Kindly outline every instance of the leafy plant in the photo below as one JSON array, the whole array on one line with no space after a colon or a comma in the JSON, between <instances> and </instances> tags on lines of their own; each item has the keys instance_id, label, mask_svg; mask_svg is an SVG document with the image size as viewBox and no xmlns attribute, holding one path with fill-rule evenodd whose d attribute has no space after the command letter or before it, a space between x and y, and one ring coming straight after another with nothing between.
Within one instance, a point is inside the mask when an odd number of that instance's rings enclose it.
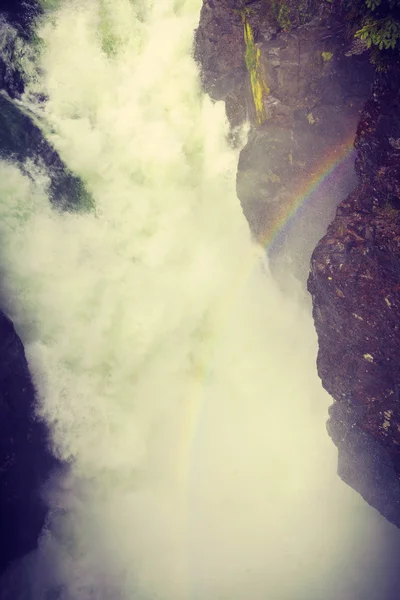
<instances>
[{"instance_id":1,"label":"leafy plant","mask_svg":"<svg viewBox=\"0 0 400 600\"><path fill-rule=\"evenodd\" d=\"M373 62L378 63L378 52L397 52L400 48L400 0L341 0L342 7L355 37L361 39L366 43L367 47L373 50Z\"/></svg>"},{"instance_id":2,"label":"leafy plant","mask_svg":"<svg viewBox=\"0 0 400 600\"><path fill-rule=\"evenodd\" d=\"M377 46L381 50L395 49L396 46L400 38L400 22L390 17L383 18L385 19L376 20L369 18L361 29L357 31L355 35L366 42L368 49L372 46Z\"/></svg>"}]
</instances>

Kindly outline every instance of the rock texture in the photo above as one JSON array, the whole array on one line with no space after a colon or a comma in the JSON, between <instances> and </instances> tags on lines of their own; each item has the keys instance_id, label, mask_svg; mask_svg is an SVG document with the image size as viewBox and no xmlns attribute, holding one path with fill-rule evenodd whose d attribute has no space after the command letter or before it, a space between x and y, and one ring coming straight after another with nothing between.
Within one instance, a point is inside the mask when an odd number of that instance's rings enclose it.
<instances>
[{"instance_id":1,"label":"rock texture","mask_svg":"<svg viewBox=\"0 0 400 600\"><path fill-rule=\"evenodd\" d=\"M27 44L34 19L41 13L40 4L34 0L8 0L1 4L0 11L0 159L10 159L19 164L22 170L29 175L30 171L24 167L27 159L37 167L45 170L50 179L49 193L51 198L59 208L66 210L90 209L93 205L92 199L85 189L83 181L68 170L55 150L46 140L38 125L37 118L20 102L24 89L22 62L30 52Z\"/></svg>"},{"instance_id":2,"label":"rock texture","mask_svg":"<svg viewBox=\"0 0 400 600\"><path fill-rule=\"evenodd\" d=\"M56 463L47 446L47 433L44 425L35 418L35 397L22 344L14 329L12 322L0 312L0 482L0 574L12 560L30 551L35 547L46 516L46 508L40 497L40 488Z\"/></svg>"},{"instance_id":3,"label":"rock texture","mask_svg":"<svg viewBox=\"0 0 400 600\"><path fill-rule=\"evenodd\" d=\"M328 429L339 450L339 474L388 519L400 527L400 229L400 68L394 67L388 73L377 77L372 94L365 107L358 127L355 145L357 150L356 168L360 183L356 190L339 205L335 219L315 250L312 258L309 289L313 297L314 318L319 340L318 370L324 386L336 401L332 407Z\"/></svg>"},{"instance_id":4,"label":"rock texture","mask_svg":"<svg viewBox=\"0 0 400 600\"><path fill-rule=\"evenodd\" d=\"M205 0L202 8L200 21L195 37L195 57L201 66L201 71L203 90L215 100L223 100L226 104L226 111L232 125L235 126L241 124L246 118L248 112L247 99L248 84L243 31L243 24L237 0Z\"/></svg>"},{"instance_id":5,"label":"rock texture","mask_svg":"<svg viewBox=\"0 0 400 600\"><path fill-rule=\"evenodd\" d=\"M31 33L31 28L35 17L40 14L41 10L39 2L35 0L2 0L0 8L0 88L6 91L12 98L20 97L23 92L24 86L22 73L19 67L20 61L24 53L24 43L28 38Z\"/></svg>"},{"instance_id":6,"label":"rock texture","mask_svg":"<svg viewBox=\"0 0 400 600\"><path fill-rule=\"evenodd\" d=\"M400 125L400 68L394 65L386 75L374 73L364 46L347 40L339 3L285 2L218 0L204 0L196 42L196 56L201 66L204 89L216 100L224 100L233 131L248 116L251 124L249 139L240 156L237 178L237 191L254 237L267 246L271 235L304 181L312 181L319 176L326 157L340 157L355 138L357 180L348 181L335 217L313 254L308 286L313 298L313 313L319 340L318 370L324 386L335 400L330 410L328 431L339 450L338 470L341 477L390 521L400 527ZM319 200L328 213L327 225L334 216L335 206L324 205L322 196ZM278 5L282 8L277 16L273 9Z\"/></svg>"},{"instance_id":7,"label":"rock texture","mask_svg":"<svg viewBox=\"0 0 400 600\"><path fill-rule=\"evenodd\" d=\"M47 430L44 424L35 418L35 394L29 373L23 347L11 321L0 309L0 574L11 561L24 555L35 547L46 517L46 508L40 497L41 487L57 463L48 448ZM58 207L71 210L91 206L91 200L84 188L82 181L66 169L59 156L47 141L32 119L15 100L23 91L23 81L15 62L20 36L26 36L33 17L39 9L36 2L10 0L1 4L0 11L0 159L11 160L19 165L22 171L28 172L26 165L27 160L48 173L50 180L50 196Z\"/></svg>"},{"instance_id":8,"label":"rock texture","mask_svg":"<svg viewBox=\"0 0 400 600\"><path fill-rule=\"evenodd\" d=\"M0 93L0 159L10 160L20 165L21 170L29 175L30 171L26 169L25 163L28 159L39 168L44 169L50 179L50 184L49 188L50 196L56 206L62 209L71 211L91 208L93 204L90 196L86 191L82 180L69 171L64 165L55 149L47 142L39 128L26 113L7 96Z\"/></svg>"},{"instance_id":9,"label":"rock texture","mask_svg":"<svg viewBox=\"0 0 400 600\"><path fill-rule=\"evenodd\" d=\"M271 13L272 2L252 2L245 5L237 0L224 0L217 2L205 0L196 37L196 57L200 63L204 89L216 100L225 100L227 113L233 128L248 116L252 125L248 142L241 152L237 177L237 192L255 239L264 244L282 216L282 206L286 206L296 194L305 181L312 181L318 174L324 160L334 153L339 157L354 135L362 108L370 92L372 71L366 54L354 54L343 34L343 24L338 15L330 10L328 3L296 3L300 6L307 4L307 9L300 17L297 13L291 17L301 24L286 32Z\"/></svg>"}]
</instances>

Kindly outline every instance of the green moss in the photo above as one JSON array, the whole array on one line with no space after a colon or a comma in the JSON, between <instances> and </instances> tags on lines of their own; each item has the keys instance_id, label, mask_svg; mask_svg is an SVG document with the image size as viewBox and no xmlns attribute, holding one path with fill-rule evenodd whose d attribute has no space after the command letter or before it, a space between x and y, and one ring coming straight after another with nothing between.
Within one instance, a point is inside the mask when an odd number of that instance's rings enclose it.
<instances>
[{"instance_id":1,"label":"green moss","mask_svg":"<svg viewBox=\"0 0 400 600\"><path fill-rule=\"evenodd\" d=\"M265 76L263 72L261 58L261 49L255 45L253 31L245 13L242 13L242 18L244 29L245 51L245 61L249 73L253 99L256 113L256 116L258 124L262 124L266 119L266 114L264 104L264 97L270 93L270 91L265 80Z\"/></svg>"},{"instance_id":2,"label":"green moss","mask_svg":"<svg viewBox=\"0 0 400 600\"><path fill-rule=\"evenodd\" d=\"M278 10L277 19L279 25L282 29L286 31L290 31L292 29L293 25L293 24L290 12L289 6L284 3L282 3Z\"/></svg>"},{"instance_id":3,"label":"green moss","mask_svg":"<svg viewBox=\"0 0 400 600\"><path fill-rule=\"evenodd\" d=\"M318 4L316 0L269 0L274 18L277 26L285 31L290 31L294 28L304 24L308 22L316 15L316 11Z\"/></svg>"},{"instance_id":4,"label":"green moss","mask_svg":"<svg viewBox=\"0 0 400 600\"><path fill-rule=\"evenodd\" d=\"M57 9L61 3L61 0L39 0L40 5L44 11L53 10Z\"/></svg>"},{"instance_id":5,"label":"green moss","mask_svg":"<svg viewBox=\"0 0 400 600\"><path fill-rule=\"evenodd\" d=\"M109 3L104 0L100 0L99 9L99 27L102 50L108 57L112 57L116 55L121 47L122 41L119 35L115 31L114 25L112 19L112 8Z\"/></svg>"},{"instance_id":6,"label":"green moss","mask_svg":"<svg viewBox=\"0 0 400 600\"><path fill-rule=\"evenodd\" d=\"M285 31L290 31L294 28L303 25L313 19L317 14L320 3L318 0L265 0L255 4L253 0L238 0L239 7L231 10L243 17L259 16L273 26Z\"/></svg>"},{"instance_id":7,"label":"green moss","mask_svg":"<svg viewBox=\"0 0 400 600\"><path fill-rule=\"evenodd\" d=\"M328 62L332 59L333 55L333 53L329 51L323 51L322 54L322 58L324 62Z\"/></svg>"}]
</instances>

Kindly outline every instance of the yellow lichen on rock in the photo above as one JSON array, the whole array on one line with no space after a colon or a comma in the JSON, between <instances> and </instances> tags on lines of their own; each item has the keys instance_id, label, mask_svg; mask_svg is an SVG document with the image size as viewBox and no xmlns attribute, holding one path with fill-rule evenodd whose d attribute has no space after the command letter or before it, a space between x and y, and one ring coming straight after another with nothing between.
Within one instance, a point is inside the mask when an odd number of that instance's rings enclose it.
<instances>
[{"instance_id":1,"label":"yellow lichen on rock","mask_svg":"<svg viewBox=\"0 0 400 600\"><path fill-rule=\"evenodd\" d=\"M247 68L249 73L253 99L256 113L256 116L258 124L262 124L267 118L264 102L264 98L270 91L265 80L265 76L263 72L260 48L255 45L253 32L250 24L247 19L245 14L243 12L242 18L244 29L244 39L246 48L245 53L245 59Z\"/></svg>"},{"instance_id":2,"label":"yellow lichen on rock","mask_svg":"<svg viewBox=\"0 0 400 600\"><path fill-rule=\"evenodd\" d=\"M324 62L328 62L332 59L333 55L333 53L329 51L323 51L322 54L322 58Z\"/></svg>"}]
</instances>

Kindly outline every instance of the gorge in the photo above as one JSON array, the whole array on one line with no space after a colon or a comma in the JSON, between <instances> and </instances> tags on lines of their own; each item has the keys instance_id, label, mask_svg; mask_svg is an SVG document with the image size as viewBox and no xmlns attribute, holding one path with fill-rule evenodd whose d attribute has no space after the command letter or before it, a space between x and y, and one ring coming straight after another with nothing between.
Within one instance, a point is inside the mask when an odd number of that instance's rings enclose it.
<instances>
[{"instance_id":1,"label":"gorge","mask_svg":"<svg viewBox=\"0 0 400 600\"><path fill-rule=\"evenodd\" d=\"M398 595L397 561L398 531L366 503L399 526L397 345L398 105L398 73L395 59L383 73L375 71L365 47L348 35L337 3L285 3L275 15L269 2L203 1L119 2L11 3L1 22L0 166L2 303L1 437L2 521L9 525L3 532L1 598L64 599L154 597L191 599L205 596L295 598L395 599ZM317 351L305 287L311 259L309 286L318 338L318 373L331 398L328 432L339 451L338 472L349 488L336 475L336 450L324 429L330 397L321 390L314 368Z\"/></svg>"}]
</instances>

